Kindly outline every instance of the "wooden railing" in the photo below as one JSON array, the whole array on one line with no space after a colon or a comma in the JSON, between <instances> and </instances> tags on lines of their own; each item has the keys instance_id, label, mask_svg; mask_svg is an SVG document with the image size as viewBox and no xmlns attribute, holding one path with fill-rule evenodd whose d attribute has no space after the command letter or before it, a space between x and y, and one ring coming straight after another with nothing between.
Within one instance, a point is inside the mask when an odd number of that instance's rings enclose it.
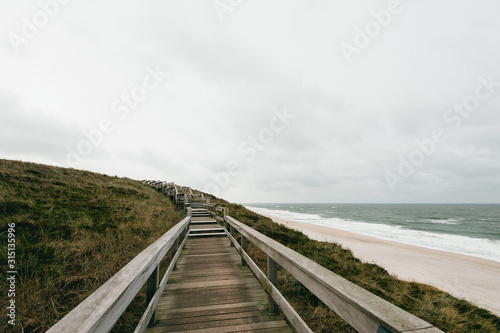
<instances>
[{"instance_id":1,"label":"wooden railing","mask_svg":"<svg viewBox=\"0 0 500 333\"><path fill-rule=\"evenodd\" d=\"M309 328L295 312L277 288L277 265L281 266L293 276L305 287L354 328L360 332L382 333L387 332L405 332L432 333L443 332L432 325L352 283L302 255L294 251L227 215L226 210L216 205L206 205L207 208L216 219L222 223L230 240L242 257L242 264L248 265L264 286L270 296L271 310L276 310L277 305L298 332L310 332ZM267 255L267 277L246 253L248 242L251 242ZM236 241L235 232L241 234L241 245Z\"/></svg>"},{"instance_id":2,"label":"wooden railing","mask_svg":"<svg viewBox=\"0 0 500 333\"><path fill-rule=\"evenodd\" d=\"M144 332L148 324L155 321L155 311L159 298L163 291L170 275L175 266L180 253L186 241L191 220L189 216L181 221L138 255L103 285L52 327L48 332L53 333L94 332L98 333L107 332L112 328L143 286L147 282L147 308L136 329L136 333ZM171 249L173 257L161 282L159 282L159 263Z\"/></svg>"}]
</instances>

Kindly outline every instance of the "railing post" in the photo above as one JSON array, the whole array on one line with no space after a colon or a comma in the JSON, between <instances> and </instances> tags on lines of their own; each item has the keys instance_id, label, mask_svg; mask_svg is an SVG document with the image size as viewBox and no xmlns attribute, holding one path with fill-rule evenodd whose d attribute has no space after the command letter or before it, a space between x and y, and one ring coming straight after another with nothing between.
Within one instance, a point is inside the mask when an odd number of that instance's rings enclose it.
<instances>
[{"instance_id":1,"label":"railing post","mask_svg":"<svg viewBox=\"0 0 500 333\"><path fill-rule=\"evenodd\" d=\"M188 237L189 232L190 228L190 223L189 223L184 230L182 234L183 235L182 237L182 241L184 241L184 239ZM186 242L184 246L184 249L188 249L187 248L188 243Z\"/></svg>"},{"instance_id":2,"label":"railing post","mask_svg":"<svg viewBox=\"0 0 500 333\"><path fill-rule=\"evenodd\" d=\"M277 287L278 283L277 278L277 265L275 261L271 258L268 255L267 257L268 279L273 285ZM269 309L271 313L277 313L278 311L278 306L273 299L270 293L268 297L269 303Z\"/></svg>"},{"instance_id":3,"label":"railing post","mask_svg":"<svg viewBox=\"0 0 500 333\"><path fill-rule=\"evenodd\" d=\"M247 252L248 243L247 242L247 238L243 235L241 235L241 243L242 251ZM241 262L242 266L247 266L247 264L242 255Z\"/></svg>"},{"instance_id":4,"label":"railing post","mask_svg":"<svg viewBox=\"0 0 500 333\"><path fill-rule=\"evenodd\" d=\"M192 216L192 208L191 207L187 207L186 217L187 216Z\"/></svg>"},{"instance_id":5,"label":"railing post","mask_svg":"<svg viewBox=\"0 0 500 333\"><path fill-rule=\"evenodd\" d=\"M146 304L149 304L153 297L158 287L159 283L159 265L158 265L147 280L146 302ZM156 311L154 311L148 325L153 326L156 322Z\"/></svg>"},{"instance_id":6,"label":"railing post","mask_svg":"<svg viewBox=\"0 0 500 333\"><path fill-rule=\"evenodd\" d=\"M176 238L171 248L172 254L171 252L172 258L173 258L178 250L178 238ZM177 263L174 264L174 269L176 269L176 265Z\"/></svg>"},{"instance_id":7,"label":"railing post","mask_svg":"<svg viewBox=\"0 0 500 333\"><path fill-rule=\"evenodd\" d=\"M234 228L231 224L230 226L230 233L233 238L234 238L235 234L234 236ZM234 247L234 245L232 241L230 243L231 248L232 247Z\"/></svg>"}]
</instances>

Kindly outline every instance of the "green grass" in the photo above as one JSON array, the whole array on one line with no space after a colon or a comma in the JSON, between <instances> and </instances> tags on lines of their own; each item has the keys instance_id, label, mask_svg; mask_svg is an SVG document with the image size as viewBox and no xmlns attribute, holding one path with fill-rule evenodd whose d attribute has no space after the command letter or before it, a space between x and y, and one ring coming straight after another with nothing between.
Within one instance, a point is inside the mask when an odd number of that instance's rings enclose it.
<instances>
[{"instance_id":1,"label":"green grass","mask_svg":"<svg viewBox=\"0 0 500 333\"><path fill-rule=\"evenodd\" d=\"M16 257L18 274L16 299L18 324L21 332L44 332L100 286L145 248L183 218L183 212L175 207L170 200L140 182L124 178L112 177L88 172L13 161L0 160L0 223L2 236L6 237L7 223L16 223ZM137 320L137 314L144 305L145 297L143 291L131 306L132 310L123 316L117 326L116 332L130 331L133 322ZM1 262L6 263L5 242L2 241ZM2 318L6 318L5 307L2 305ZM4 319L1 328L10 328Z\"/></svg>"},{"instance_id":2,"label":"green grass","mask_svg":"<svg viewBox=\"0 0 500 333\"><path fill-rule=\"evenodd\" d=\"M16 300L19 332L44 332L105 282L134 257L185 216L166 197L138 181L81 171L13 161L0 160L0 224L3 240L6 236L7 223L16 223L18 279ZM212 197L212 201L228 208L231 216L313 260L336 273L447 332L500 332L500 319L488 312L430 286L400 281L378 266L361 262L349 251L336 244L313 241L301 233L276 224L269 219L249 211L243 207ZM354 332L351 328L289 274L280 269L279 282L281 291L315 332ZM144 308L146 295L142 291L115 327L114 332L132 332ZM249 253L264 271L267 257L250 243ZM2 241L0 261L6 263L6 242ZM2 290L7 290L5 279L2 279ZM2 306L2 319L6 317L6 308ZM2 329L8 328L4 319ZM6 294L2 292L2 299L6 299Z\"/></svg>"}]
</instances>

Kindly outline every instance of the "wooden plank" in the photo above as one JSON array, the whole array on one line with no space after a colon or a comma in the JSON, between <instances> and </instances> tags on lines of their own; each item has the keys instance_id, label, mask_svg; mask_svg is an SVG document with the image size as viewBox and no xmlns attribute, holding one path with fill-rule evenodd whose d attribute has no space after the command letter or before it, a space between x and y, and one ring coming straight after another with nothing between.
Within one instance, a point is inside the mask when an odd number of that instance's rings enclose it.
<instances>
[{"instance_id":1,"label":"wooden plank","mask_svg":"<svg viewBox=\"0 0 500 333\"><path fill-rule=\"evenodd\" d=\"M190 280L201 280L218 278L219 280L223 280L229 278L233 278L235 271L227 269L221 269L217 270L213 270L209 272L204 273L199 271L194 271L190 273L186 272L186 273L182 275L176 274L172 274L170 283L173 283L179 280L185 281L186 282ZM253 276L251 272L242 272L243 276L249 277Z\"/></svg>"},{"instance_id":2,"label":"wooden plank","mask_svg":"<svg viewBox=\"0 0 500 333\"><path fill-rule=\"evenodd\" d=\"M173 300L163 300L159 303L157 307L157 311L169 312L172 309L180 309L191 308L197 306L204 307L202 306L207 306L237 304L248 301L248 297L232 296L234 297L225 297L227 298L217 297L200 299L199 301L190 299L184 301L179 299ZM267 295L254 295L251 297L252 301L256 301L260 302L263 301L267 302Z\"/></svg>"},{"instance_id":3,"label":"wooden plank","mask_svg":"<svg viewBox=\"0 0 500 333\"><path fill-rule=\"evenodd\" d=\"M244 332L263 333L289 333L293 331L288 327L274 327L276 328L272 328L254 329L242 330L238 332Z\"/></svg>"},{"instance_id":4,"label":"wooden plank","mask_svg":"<svg viewBox=\"0 0 500 333\"><path fill-rule=\"evenodd\" d=\"M243 310L226 313L213 313L209 315L199 315L188 317L178 317L162 319L158 320L157 326L177 326L182 325L184 326L216 321L215 326L220 326L222 321L242 319L243 318L247 319L248 318L261 317L262 311L255 309L246 309L248 310Z\"/></svg>"},{"instance_id":5,"label":"wooden plank","mask_svg":"<svg viewBox=\"0 0 500 333\"><path fill-rule=\"evenodd\" d=\"M255 316L233 318L231 319L211 320L207 317L207 321L203 322L188 324L175 325L171 325L165 326L159 323L154 327L165 327L165 332L186 331L193 331L202 329L207 330L211 328L231 326L259 323L265 323L271 321L270 319L275 319L272 321L283 321L280 316L275 315L271 317L262 315L253 315Z\"/></svg>"},{"instance_id":6,"label":"wooden plank","mask_svg":"<svg viewBox=\"0 0 500 333\"><path fill-rule=\"evenodd\" d=\"M251 302L246 302L226 304L220 305L198 306L189 308L185 308L171 309L167 314L180 314L199 311L198 312L217 310L220 309L225 309L254 306L258 307L262 305L266 305L266 303L262 301L253 301Z\"/></svg>"},{"instance_id":7,"label":"wooden plank","mask_svg":"<svg viewBox=\"0 0 500 333\"><path fill-rule=\"evenodd\" d=\"M266 304L262 303L258 306L253 305L249 306L242 307L236 305L239 303L234 303L230 304L225 304L217 306L218 307L210 306L214 308L210 310L198 310L187 312L177 313L173 313L169 311L164 312L158 319L165 320L179 319L188 318L196 318L206 316L219 315L237 313L242 312L255 311L259 311L261 312L266 310Z\"/></svg>"},{"instance_id":8,"label":"wooden plank","mask_svg":"<svg viewBox=\"0 0 500 333\"><path fill-rule=\"evenodd\" d=\"M212 298L222 302L222 301L227 300L233 300L237 299L241 301L244 301L248 299L248 297L258 296L263 298L267 295L258 288L259 287L248 288L241 293L239 286L233 286L231 287L223 287L213 288L206 290L186 290L182 292L168 293L162 296L170 295L172 297L164 298L158 302L161 304L166 304L165 302L169 303L173 301L181 301L187 304L193 301L199 301L200 303L205 300ZM196 298L192 297L194 292L196 292Z\"/></svg>"},{"instance_id":9,"label":"wooden plank","mask_svg":"<svg viewBox=\"0 0 500 333\"><path fill-rule=\"evenodd\" d=\"M216 220L209 217L201 216L195 216L191 217L193 222L198 222L196 223L203 222L207 222L211 223L216 222Z\"/></svg>"},{"instance_id":10,"label":"wooden plank","mask_svg":"<svg viewBox=\"0 0 500 333\"><path fill-rule=\"evenodd\" d=\"M216 257L219 256L228 256L235 255L234 251L232 251L228 250L227 252L213 253L193 254L184 254L182 259L180 260L185 260L188 258L193 258L191 259L198 258Z\"/></svg>"},{"instance_id":11,"label":"wooden plank","mask_svg":"<svg viewBox=\"0 0 500 333\"><path fill-rule=\"evenodd\" d=\"M166 294L164 293L163 297L159 300L158 305L172 305L172 307L186 307L192 304L206 305L248 301L249 299L256 300L266 299L267 295L263 291L256 288L244 290L246 292L240 292L241 288L216 288L204 291L202 290L196 290L196 297L193 297L194 291L189 292L189 291Z\"/></svg>"},{"instance_id":12,"label":"wooden plank","mask_svg":"<svg viewBox=\"0 0 500 333\"><path fill-rule=\"evenodd\" d=\"M234 253L225 252L227 253L222 253L214 255L200 254L195 256L191 256L182 258L178 261L178 265L188 264L191 265L203 264L219 262L226 262L229 260L234 260L235 256L238 260L240 255Z\"/></svg>"},{"instance_id":13,"label":"wooden plank","mask_svg":"<svg viewBox=\"0 0 500 333\"><path fill-rule=\"evenodd\" d=\"M255 278L233 278L232 279L222 280L215 280L195 282L188 282L176 283L174 287L174 285L168 285L166 289L175 288L176 291L180 291L183 289L187 289L191 290L197 288L207 288L221 286L235 286L237 287L241 286L245 286L251 283L257 283Z\"/></svg>"},{"instance_id":14,"label":"wooden plank","mask_svg":"<svg viewBox=\"0 0 500 333\"><path fill-rule=\"evenodd\" d=\"M230 272L226 271L220 271L220 273L217 273L208 275L204 275L200 273L197 275L191 275L182 277L182 281L185 282L191 282L200 281L198 282L207 281L213 281L216 277L218 282L219 281L230 280L234 278L234 274ZM252 273L245 272L241 274L243 278L252 278L254 277Z\"/></svg>"},{"instance_id":15,"label":"wooden plank","mask_svg":"<svg viewBox=\"0 0 500 333\"><path fill-rule=\"evenodd\" d=\"M173 274L172 277L171 283L176 282L180 279L184 280L185 279L192 279L198 277L210 276L227 275L233 275L239 272L231 267L211 267L211 271L206 271L206 274L203 273L203 271L195 270L185 270L182 275L180 274ZM242 272L242 274L249 274L246 272ZM184 266L179 267L182 269Z\"/></svg>"},{"instance_id":16,"label":"wooden plank","mask_svg":"<svg viewBox=\"0 0 500 333\"><path fill-rule=\"evenodd\" d=\"M186 264L185 262L178 268L186 271L184 272L199 272L204 270L219 269L225 269L232 270L236 271L233 267L229 262L219 262L215 261L217 262L212 262L204 264L201 264L196 267L192 265Z\"/></svg>"},{"instance_id":17,"label":"wooden plank","mask_svg":"<svg viewBox=\"0 0 500 333\"><path fill-rule=\"evenodd\" d=\"M225 333L236 332L255 331L261 329L285 329L280 332L292 332L292 330L281 320L277 321L263 322L248 324L227 326L221 327L209 328L205 328L197 330L190 330L189 333ZM163 327L155 327L147 330L147 332L156 333L162 333L166 332L175 333L186 332L184 331L171 332L167 328Z\"/></svg>"}]
</instances>

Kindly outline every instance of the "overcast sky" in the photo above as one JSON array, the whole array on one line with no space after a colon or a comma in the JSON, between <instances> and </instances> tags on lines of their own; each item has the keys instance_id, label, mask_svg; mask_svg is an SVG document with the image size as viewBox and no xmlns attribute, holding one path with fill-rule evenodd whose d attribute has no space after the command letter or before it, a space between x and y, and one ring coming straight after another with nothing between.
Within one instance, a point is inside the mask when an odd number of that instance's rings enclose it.
<instances>
[{"instance_id":1,"label":"overcast sky","mask_svg":"<svg viewBox=\"0 0 500 333\"><path fill-rule=\"evenodd\" d=\"M0 158L30 161L140 179L165 180L207 191L234 202L500 202L500 2L496 0L390 1L233 0L119 1L74 0L0 1Z\"/></svg>"}]
</instances>

